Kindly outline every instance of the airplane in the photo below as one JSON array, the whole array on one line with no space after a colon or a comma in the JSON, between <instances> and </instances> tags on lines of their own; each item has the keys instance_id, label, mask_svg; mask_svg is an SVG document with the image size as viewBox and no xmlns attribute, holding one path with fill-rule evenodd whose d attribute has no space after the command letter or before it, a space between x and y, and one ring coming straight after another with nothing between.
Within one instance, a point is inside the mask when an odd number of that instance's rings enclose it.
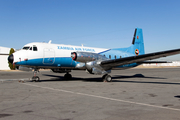
<instances>
[{"instance_id":1,"label":"airplane","mask_svg":"<svg viewBox=\"0 0 180 120\"><path fill-rule=\"evenodd\" d=\"M27 44L20 50L12 54L8 57L8 61L16 66L21 66L35 69L33 74L32 81L39 81L40 79L36 74L39 69L50 69L56 73L67 73L64 75L64 79L68 80L72 79L72 75L70 74L71 70L86 70L88 73L96 75L102 75L102 80L105 82L111 82L112 80L110 74L112 69L125 69L135 67L144 63L158 63L158 61L148 61L150 60L168 56L178 54L180 54L180 49L176 49L164 51L145 54L143 37L143 33L141 28L136 28L134 34L131 47L122 48L115 48L111 49L97 48L90 47L78 46L59 44L52 44L50 40L49 43L45 43L35 42ZM159 61L161 63L165 62Z\"/></svg>"}]
</instances>

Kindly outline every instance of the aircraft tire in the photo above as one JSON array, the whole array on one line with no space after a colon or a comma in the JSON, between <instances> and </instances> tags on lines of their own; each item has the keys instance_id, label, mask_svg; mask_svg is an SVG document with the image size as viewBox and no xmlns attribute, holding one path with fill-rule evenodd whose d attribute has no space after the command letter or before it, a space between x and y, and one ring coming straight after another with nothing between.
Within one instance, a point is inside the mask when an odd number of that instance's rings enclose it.
<instances>
[{"instance_id":1,"label":"aircraft tire","mask_svg":"<svg viewBox=\"0 0 180 120\"><path fill-rule=\"evenodd\" d=\"M107 74L102 76L102 80L104 81Z\"/></svg>"},{"instance_id":2,"label":"aircraft tire","mask_svg":"<svg viewBox=\"0 0 180 120\"><path fill-rule=\"evenodd\" d=\"M110 75L107 74L102 77L102 78L104 82L112 82L112 79Z\"/></svg>"},{"instance_id":3,"label":"aircraft tire","mask_svg":"<svg viewBox=\"0 0 180 120\"><path fill-rule=\"evenodd\" d=\"M41 79L37 76L33 76L32 79L33 82L39 82L40 80Z\"/></svg>"},{"instance_id":4,"label":"aircraft tire","mask_svg":"<svg viewBox=\"0 0 180 120\"><path fill-rule=\"evenodd\" d=\"M67 80L71 80L72 79L72 75L68 73L64 75L64 79Z\"/></svg>"}]
</instances>

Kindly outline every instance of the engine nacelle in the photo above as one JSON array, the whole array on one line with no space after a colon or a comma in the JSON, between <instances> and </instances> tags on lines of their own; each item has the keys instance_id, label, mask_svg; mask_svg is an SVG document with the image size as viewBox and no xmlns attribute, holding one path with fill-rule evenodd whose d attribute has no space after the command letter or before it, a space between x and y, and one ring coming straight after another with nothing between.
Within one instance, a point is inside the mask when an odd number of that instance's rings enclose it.
<instances>
[{"instance_id":1,"label":"engine nacelle","mask_svg":"<svg viewBox=\"0 0 180 120\"><path fill-rule=\"evenodd\" d=\"M72 52L71 55L71 57L74 61L86 63L87 62L98 60L102 61L100 60L104 60L109 59L99 54L95 53L81 52Z\"/></svg>"},{"instance_id":2,"label":"engine nacelle","mask_svg":"<svg viewBox=\"0 0 180 120\"><path fill-rule=\"evenodd\" d=\"M111 73L111 70L106 70L102 68L99 64L96 64L99 62L95 61L91 61L93 62L88 62L85 64L86 68L87 71L91 74L101 75L104 74Z\"/></svg>"},{"instance_id":3,"label":"engine nacelle","mask_svg":"<svg viewBox=\"0 0 180 120\"><path fill-rule=\"evenodd\" d=\"M106 74L110 72L109 69L110 68L102 68L100 65L101 61L109 59L104 56L96 53L82 52L72 52L71 54L71 58L75 61L83 63L85 63L85 66L82 66L91 74L96 74L100 75L102 74Z\"/></svg>"}]
</instances>

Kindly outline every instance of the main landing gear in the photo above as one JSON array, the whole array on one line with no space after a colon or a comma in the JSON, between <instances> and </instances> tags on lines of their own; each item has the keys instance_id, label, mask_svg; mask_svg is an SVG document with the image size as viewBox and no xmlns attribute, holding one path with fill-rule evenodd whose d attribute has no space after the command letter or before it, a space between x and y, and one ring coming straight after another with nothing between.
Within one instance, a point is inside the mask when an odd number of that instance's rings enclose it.
<instances>
[{"instance_id":1,"label":"main landing gear","mask_svg":"<svg viewBox=\"0 0 180 120\"><path fill-rule=\"evenodd\" d=\"M34 82L40 82L40 78L37 76L36 75L39 71L39 69L34 69L32 80ZM110 75L106 74L105 75L104 74L102 78L103 82L112 82L112 79ZM64 79L67 80L71 80L72 79L72 75L71 74L70 75L68 71L64 76Z\"/></svg>"},{"instance_id":2,"label":"main landing gear","mask_svg":"<svg viewBox=\"0 0 180 120\"><path fill-rule=\"evenodd\" d=\"M32 80L34 82L40 82L40 78L37 76L36 75L38 71L39 73L39 70L38 69L34 69Z\"/></svg>"},{"instance_id":3,"label":"main landing gear","mask_svg":"<svg viewBox=\"0 0 180 120\"><path fill-rule=\"evenodd\" d=\"M64 79L67 80L71 80L72 79L72 75L71 74L70 75L68 71L64 76Z\"/></svg>"},{"instance_id":4,"label":"main landing gear","mask_svg":"<svg viewBox=\"0 0 180 120\"><path fill-rule=\"evenodd\" d=\"M106 74L104 76L103 74L102 80L103 78L103 82L112 82L112 79L110 75Z\"/></svg>"}]
</instances>

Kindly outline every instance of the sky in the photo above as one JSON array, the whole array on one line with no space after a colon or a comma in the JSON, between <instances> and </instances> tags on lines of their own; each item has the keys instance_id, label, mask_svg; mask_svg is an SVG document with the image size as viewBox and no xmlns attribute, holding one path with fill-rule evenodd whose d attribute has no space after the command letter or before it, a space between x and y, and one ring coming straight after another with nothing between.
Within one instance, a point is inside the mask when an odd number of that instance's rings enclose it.
<instances>
[{"instance_id":1,"label":"sky","mask_svg":"<svg viewBox=\"0 0 180 120\"><path fill-rule=\"evenodd\" d=\"M22 48L25 44L33 42L47 42L52 39L52 43L59 44L77 45L80 46L82 44L89 47L108 48L120 48L127 47L131 45L135 28L142 28L145 47L145 52L148 53L180 48L180 0L110 0L0 0L0 46L18 49ZM176 56L163 58L163 60L180 60L180 55L174 55Z\"/></svg>"}]
</instances>

